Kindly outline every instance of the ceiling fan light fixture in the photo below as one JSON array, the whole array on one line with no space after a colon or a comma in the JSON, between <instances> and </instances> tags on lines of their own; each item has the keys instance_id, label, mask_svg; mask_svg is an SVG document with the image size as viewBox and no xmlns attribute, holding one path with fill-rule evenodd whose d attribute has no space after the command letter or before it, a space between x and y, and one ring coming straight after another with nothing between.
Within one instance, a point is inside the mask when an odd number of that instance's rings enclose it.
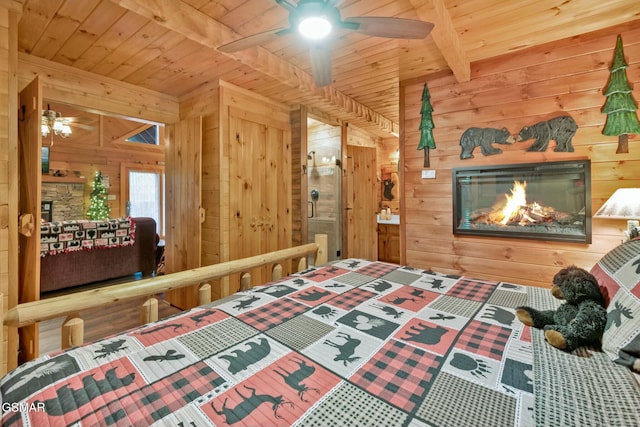
<instances>
[{"instance_id":1,"label":"ceiling fan light fixture","mask_svg":"<svg viewBox=\"0 0 640 427\"><path fill-rule=\"evenodd\" d=\"M333 27L331 21L324 16L311 16L301 19L298 25L298 31L305 38L313 40L321 40L327 37L331 32Z\"/></svg>"},{"instance_id":2,"label":"ceiling fan light fixture","mask_svg":"<svg viewBox=\"0 0 640 427\"><path fill-rule=\"evenodd\" d=\"M49 135L50 131L50 130L47 119L44 116L42 119L41 127L41 131L42 137L46 137L45 138Z\"/></svg>"},{"instance_id":3,"label":"ceiling fan light fixture","mask_svg":"<svg viewBox=\"0 0 640 427\"><path fill-rule=\"evenodd\" d=\"M67 138L73 133L67 119L62 117L61 113L48 109L46 110L42 110L41 127L41 133L42 137L46 137L53 132L55 135Z\"/></svg>"},{"instance_id":4,"label":"ceiling fan light fixture","mask_svg":"<svg viewBox=\"0 0 640 427\"><path fill-rule=\"evenodd\" d=\"M62 124L60 132L60 135L65 138L68 138L72 133L72 131L68 121L65 120Z\"/></svg>"},{"instance_id":5,"label":"ceiling fan light fixture","mask_svg":"<svg viewBox=\"0 0 640 427\"><path fill-rule=\"evenodd\" d=\"M53 130L56 134L60 134L61 133L63 129L63 125L62 121L58 120L55 120L53 124Z\"/></svg>"}]
</instances>

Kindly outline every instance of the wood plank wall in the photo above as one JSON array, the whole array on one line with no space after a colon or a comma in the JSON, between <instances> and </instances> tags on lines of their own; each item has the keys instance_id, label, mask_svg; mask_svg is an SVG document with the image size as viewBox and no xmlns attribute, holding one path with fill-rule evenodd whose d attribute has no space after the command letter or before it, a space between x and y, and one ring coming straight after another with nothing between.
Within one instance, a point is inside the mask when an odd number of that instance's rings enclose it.
<instances>
[{"instance_id":1,"label":"wood plank wall","mask_svg":"<svg viewBox=\"0 0 640 427\"><path fill-rule=\"evenodd\" d=\"M182 119L201 115L203 119L202 150L202 196L201 205L204 210L204 221L202 225L202 264L207 265L291 246L292 236L292 178L293 169L291 158L290 110L282 105L225 82L219 81L181 100L180 109ZM212 298L216 299L237 291L239 284L238 275L212 285ZM264 272L254 271L255 283L259 283ZM285 273L291 270L287 264Z\"/></svg>"},{"instance_id":2,"label":"wood plank wall","mask_svg":"<svg viewBox=\"0 0 640 427\"><path fill-rule=\"evenodd\" d=\"M18 297L17 287L18 281L18 170L17 113L18 109L17 72L18 63L17 54L17 38L18 18L23 6L19 2L3 0L0 3L0 99L4 100L0 102L0 292L3 296L0 302L6 310L16 305ZM17 364L17 331L13 330L10 334L8 328L3 327L0 336L0 349L3 363L0 367L0 375Z\"/></svg>"},{"instance_id":3,"label":"wood plank wall","mask_svg":"<svg viewBox=\"0 0 640 427\"><path fill-rule=\"evenodd\" d=\"M228 221L228 209L223 209L222 203L223 199L222 195L228 191L228 179L223 181L221 168L223 164L220 131L220 102L221 95L220 82L216 82L191 95L180 100L180 113L181 119L196 117L202 117L202 146L201 158L202 163L201 196L200 205L204 212L204 220L201 225L201 265L213 265L229 259L228 248L229 231L223 229L222 224ZM212 299L217 299L227 292L229 279L225 278L212 283Z\"/></svg>"},{"instance_id":4,"label":"wood plank wall","mask_svg":"<svg viewBox=\"0 0 640 427\"><path fill-rule=\"evenodd\" d=\"M307 187L306 172L302 171L303 157L303 153L307 152L306 122L307 110L303 105L290 111L292 168L291 170L292 182L292 245L296 246L307 243L307 223L302 219L307 217L306 197L307 191Z\"/></svg>"},{"instance_id":5,"label":"wood plank wall","mask_svg":"<svg viewBox=\"0 0 640 427\"><path fill-rule=\"evenodd\" d=\"M201 190L202 164L201 160L202 144L202 116L194 116L167 126L165 143L167 156L166 173L166 205L167 231L165 251L165 272L170 273L201 267ZM198 303L198 283L190 287L168 291L164 298L173 305L184 310L195 307Z\"/></svg>"},{"instance_id":6,"label":"wood plank wall","mask_svg":"<svg viewBox=\"0 0 640 427\"><path fill-rule=\"evenodd\" d=\"M403 232L405 237L406 263L417 267L487 279L508 281L528 285L547 286L556 272L571 263L588 269L604 254L619 243L626 221L593 219L593 244L565 243L528 240L453 236L452 231L452 194L451 171L453 167L539 162L590 158L592 163L592 208L594 213L618 187L640 187L640 135L630 136L629 154L616 154L617 138L600 134L606 117L600 110L605 101L602 91L608 81L617 34L622 34L625 56L628 63L627 76L634 89L634 99L640 100L640 21L472 64L472 80L460 85L449 75L403 82L401 89L401 109L403 133L401 137L402 198ZM474 159L460 161L459 137L469 127L506 127L515 134L524 126L562 114L570 114L580 126L573 140L575 153L554 153L555 141L544 153L524 151L533 140L501 147L504 153L484 158L476 149ZM437 148L431 151L431 169L435 169L437 176L433 181L420 179L424 154L416 149L419 138L421 95L425 81L430 89Z\"/></svg>"}]
</instances>

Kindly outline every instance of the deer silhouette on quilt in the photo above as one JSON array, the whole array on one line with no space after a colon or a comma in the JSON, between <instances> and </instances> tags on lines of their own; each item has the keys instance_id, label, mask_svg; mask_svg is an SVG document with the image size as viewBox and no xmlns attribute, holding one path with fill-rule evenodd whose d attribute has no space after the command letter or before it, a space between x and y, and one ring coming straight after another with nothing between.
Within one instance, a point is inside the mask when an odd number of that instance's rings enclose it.
<instances>
[{"instance_id":1,"label":"deer silhouette on quilt","mask_svg":"<svg viewBox=\"0 0 640 427\"><path fill-rule=\"evenodd\" d=\"M354 362L360 359L360 357L354 356L356 348L361 344L361 340L352 337L348 334L343 332L338 332L336 336L345 340L345 343L341 344L338 344L328 340L325 340L324 343L325 344L338 349L339 353L335 356L333 360L337 362L343 362L345 367L350 363Z\"/></svg>"},{"instance_id":2,"label":"deer silhouette on quilt","mask_svg":"<svg viewBox=\"0 0 640 427\"><path fill-rule=\"evenodd\" d=\"M255 302L259 301L260 297L255 296L251 296L249 297L244 299L238 300L238 304L237 304L232 308L240 311L248 308L252 308L251 305Z\"/></svg>"},{"instance_id":3,"label":"deer silhouette on quilt","mask_svg":"<svg viewBox=\"0 0 640 427\"><path fill-rule=\"evenodd\" d=\"M265 394L257 394L255 389L245 385L243 387L252 392L249 396L244 396L236 387L235 392L243 399L239 404L232 408L227 408L227 404L228 398L225 398L221 411L217 410L213 402L210 405L216 414L224 416L227 424L234 424L242 420L248 416L261 405L266 402L271 403L275 418L282 419L277 413L280 406L287 404L293 408L296 406L291 402L285 401L282 395L276 396Z\"/></svg>"},{"instance_id":4,"label":"deer silhouette on quilt","mask_svg":"<svg viewBox=\"0 0 640 427\"><path fill-rule=\"evenodd\" d=\"M287 385L298 393L298 395L303 402L308 402L304 398L304 394L308 391L315 391L319 394L319 389L315 388L311 388L302 382L311 376L315 372L316 368L310 365L307 365L305 361L301 359L290 359L295 362L296 362L299 367L296 371L290 372L283 368L277 367L280 371L274 370L275 373L282 377L286 385Z\"/></svg>"},{"instance_id":5,"label":"deer silhouette on quilt","mask_svg":"<svg viewBox=\"0 0 640 427\"><path fill-rule=\"evenodd\" d=\"M388 306L380 304L372 304L372 307L376 308L380 310L386 314L386 315L391 316L395 319L399 319L404 313L404 312L396 310L395 308Z\"/></svg>"}]
</instances>

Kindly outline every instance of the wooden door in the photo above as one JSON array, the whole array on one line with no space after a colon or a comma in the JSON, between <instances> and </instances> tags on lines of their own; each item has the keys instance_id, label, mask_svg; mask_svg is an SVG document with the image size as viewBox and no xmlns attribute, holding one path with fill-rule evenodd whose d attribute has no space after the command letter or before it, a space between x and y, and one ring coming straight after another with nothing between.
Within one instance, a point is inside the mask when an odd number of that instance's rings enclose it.
<instances>
[{"instance_id":1,"label":"wooden door","mask_svg":"<svg viewBox=\"0 0 640 427\"><path fill-rule=\"evenodd\" d=\"M25 230L23 226L19 237L19 280L18 303L40 300L40 255L41 181L41 135L42 93L40 80L37 78L21 91L19 96L20 110L20 118L18 126L19 134L19 212L21 221L31 218L33 222L31 230ZM20 364L39 356L38 336L38 324L19 329L20 345L18 360Z\"/></svg>"},{"instance_id":2,"label":"wooden door","mask_svg":"<svg viewBox=\"0 0 640 427\"><path fill-rule=\"evenodd\" d=\"M196 117L183 120L167 127L165 134L166 161L165 166L166 221L165 226L165 272L170 273L200 267L201 247L201 191L202 169L201 165L202 145L202 117ZM197 305L198 299L198 284L190 287L166 292L166 300L173 305L186 310Z\"/></svg>"},{"instance_id":3,"label":"wooden door","mask_svg":"<svg viewBox=\"0 0 640 427\"><path fill-rule=\"evenodd\" d=\"M229 112L229 143L228 147L229 163L229 191L230 233L229 256L231 260L261 254L288 247L291 243L291 196L290 137L290 131L275 122L270 122L267 117L259 116L252 117L244 112L231 108ZM253 283L264 283L270 279L270 272L267 267L251 271Z\"/></svg>"},{"instance_id":4,"label":"wooden door","mask_svg":"<svg viewBox=\"0 0 640 427\"><path fill-rule=\"evenodd\" d=\"M372 260L377 260L378 254L377 222L376 217L377 205L376 182L376 149L369 147L347 146L347 211L346 216L347 220L345 225L347 240L347 258L362 258Z\"/></svg>"}]
</instances>

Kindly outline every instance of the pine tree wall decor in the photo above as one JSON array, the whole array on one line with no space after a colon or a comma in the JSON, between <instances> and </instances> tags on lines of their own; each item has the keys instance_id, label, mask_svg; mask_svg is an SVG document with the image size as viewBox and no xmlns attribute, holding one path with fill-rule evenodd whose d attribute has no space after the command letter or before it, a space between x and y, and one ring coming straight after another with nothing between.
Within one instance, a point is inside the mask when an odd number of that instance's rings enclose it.
<instances>
[{"instance_id":1,"label":"pine tree wall decor","mask_svg":"<svg viewBox=\"0 0 640 427\"><path fill-rule=\"evenodd\" d=\"M102 220L109 219L110 209L108 205L108 190L104 183L102 173L98 170L95 174L90 197L90 204L87 213L87 218L94 220Z\"/></svg>"},{"instance_id":2,"label":"pine tree wall decor","mask_svg":"<svg viewBox=\"0 0 640 427\"><path fill-rule=\"evenodd\" d=\"M435 127L433 122L432 115L433 109L430 102L430 94L426 83L425 82L422 95L421 122L419 128L421 132L421 137L417 149L420 150L424 150L424 167L430 167L429 149L435 149L436 147L432 130Z\"/></svg>"},{"instance_id":3,"label":"pine tree wall decor","mask_svg":"<svg viewBox=\"0 0 640 427\"><path fill-rule=\"evenodd\" d=\"M640 133L640 123L636 114L637 104L633 98L632 93L632 89L628 81L626 70L628 65L624 57L622 38L618 35L614 56L610 70L610 79L603 93L607 98L605 103L601 111L607 115L606 122L602 132L606 136L618 136L618 145L616 153L628 153L628 134L636 134Z\"/></svg>"}]
</instances>

